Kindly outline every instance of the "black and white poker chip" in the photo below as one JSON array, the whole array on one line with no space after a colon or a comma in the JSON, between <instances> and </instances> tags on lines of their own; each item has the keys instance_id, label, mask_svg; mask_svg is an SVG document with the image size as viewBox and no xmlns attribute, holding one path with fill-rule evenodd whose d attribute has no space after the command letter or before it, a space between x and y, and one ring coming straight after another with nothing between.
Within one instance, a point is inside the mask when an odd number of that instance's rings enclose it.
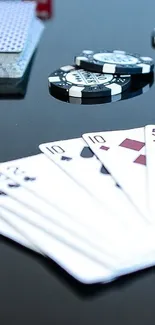
<instances>
[{"instance_id":1,"label":"black and white poker chip","mask_svg":"<svg viewBox=\"0 0 155 325\"><path fill-rule=\"evenodd\" d=\"M91 105L104 104L114 102L121 100L122 96L122 93L117 95L112 96L100 97L94 97L90 98L82 97L72 97L60 94L59 92L54 90L50 87L49 86L49 91L50 95L56 99L61 101L64 102L72 104L85 105Z\"/></svg>"},{"instance_id":2,"label":"black and white poker chip","mask_svg":"<svg viewBox=\"0 0 155 325\"><path fill-rule=\"evenodd\" d=\"M112 96L103 97L87 98L81 98L71 97L64 95L60 94L60 92L50 87L49 88L49 92L51 96L60 101L72 104L85 105L92 105L103 104L112 103L123 100L127 100L141 95L147 92L152 86L154 82L154 74L152 73L148 75L141 75L141 77L137 76L133 76L131 82L130 88L129 88L124 92L120 94Z\"/></svg>"},{"instance_id":3,"label":"black and white poker chip","mask_svg":"<svg viewBox=\"0 0 155 325\"><path fill-rule=\"evenodd\" d=\"M81 54L75 57L75 63L78 67L94 72L102 73L117 74L131 74L129 75L136 74L146 74L152 72L154 68L154 63L152 58L148 57L144 57L137 54L134 54L128 53L124 51L115 50L111 51L103 50L98 51L84 50Z\"/></svg>"},{"instance_id":4,"label":"black and white poker chip","mask_svg":"<svg viewBox=\"0 0 155 325\"><path fill-rule=\"evenodd\" d=\"M132 78L131 85L129 89L123 93L122 92L121 100L125 100L129 99L142 95L150 90L150 89L154 83L154 75L155 74L151 73L148 75L144 75L138 76L134 75Z\"/></svg>"},{"instance_id":5,"label":"black and white poker chip","mask_svg":"<svg viewBox=\"0 0 155 325\"><path fill-rule=\"evenodd\" d=\"M75 66L64 66L57 70L52 73L51 74L48 79L50 89L59 90L60 94L69 96L70 97L77 97L81 98L86 97L84 98L98 97L113 96L121 93L127 89L130 85L131 80L130 76L121 76L111 74L95 73L76 68Z\"/></svg>"}]
</instances>

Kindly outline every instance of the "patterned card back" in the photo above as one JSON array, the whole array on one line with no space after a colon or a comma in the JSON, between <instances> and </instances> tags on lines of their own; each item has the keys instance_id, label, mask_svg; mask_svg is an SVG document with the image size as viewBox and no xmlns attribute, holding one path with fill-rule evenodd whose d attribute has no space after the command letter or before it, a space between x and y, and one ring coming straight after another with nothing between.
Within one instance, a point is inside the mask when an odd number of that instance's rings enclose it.
<instances>
[{"instance_id":1,"label":"patterned card back","mask_svg":"<svg viewBox=\"0 0 155 325\"><path fill-rule=\"evenodd\" d=\"M35 2L8 1L3 1L1 0L0 3L0 52L5 52L18 53L22 51L24 47L29 31L30 26L33 19L35 15L35 6L36 8Z\"/></svg>"},{"instance_id":2,"label":"patterned card back","mask_svg":"<svg viewBox=\"0 0 155 325\"><path fill-rule=\"evenodd\" d=\"M26 45L24 50L23 51L14 62L14 63L9 64L1 63L0 66L0 78L21 78L23 75L28 65L28 64L31 59L34 52L39 42L42 33L44 28L43 24L39 19L35 18L32 24L31 30L30 30Z\"/></svg>"}]
</instances>

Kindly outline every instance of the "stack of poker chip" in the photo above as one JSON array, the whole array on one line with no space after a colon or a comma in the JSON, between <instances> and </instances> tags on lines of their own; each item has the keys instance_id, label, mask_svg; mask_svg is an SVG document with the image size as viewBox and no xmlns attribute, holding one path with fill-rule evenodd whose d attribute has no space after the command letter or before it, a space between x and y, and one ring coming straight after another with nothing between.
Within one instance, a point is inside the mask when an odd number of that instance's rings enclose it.
<instances>
[{"instance_id":1,"label":"stack of poker chip","mask_svg":"<svg viewBox=\"0 0 155 325\"><path fill-rule=\"evenodd\" d=\"M75 56L74 65L64 66L53 72L52 72L48 78L50 93L56 97L61 96L69 102L85 103L88 101L94 103L98 101L99 103L104 102L108 102L125 99L127 92L131 95L131 91L133 80L136 76L139 84L141 83L141 79L150 77L150 84L152 84L152 79L154 67L154 63L152 58L138 55L139 54L131 54L124 51L116 50L111 51L105 50L95 51L89 50L85 50L76 57Z\"/></svg>"}]
</instances>

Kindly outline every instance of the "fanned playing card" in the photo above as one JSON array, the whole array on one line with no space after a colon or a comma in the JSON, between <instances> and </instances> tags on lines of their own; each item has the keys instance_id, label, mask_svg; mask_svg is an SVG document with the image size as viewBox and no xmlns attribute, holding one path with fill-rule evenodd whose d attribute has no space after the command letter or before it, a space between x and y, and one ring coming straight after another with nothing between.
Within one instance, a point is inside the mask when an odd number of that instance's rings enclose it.
<instances>
[{"instance_id":1,"label":"fanned playing card","mask_svg":"<svg viewBox=\"0 0 155 325\"><path fill-rule=\"evenodd\" d=\"M43 200L39 199L16 183L10 179L1 174L0 182L0 186L1 192L6 194L12 198L19 203L21 203L26 207L30 208L33 211L30 213L25 212L25 207L23 212L22 206L17 211L17 203L12 203L8 206L9 203L7 199L7 206L6 203L6 197L2 195L1 198L1 207L8 208L14 213L20 215L22 219L27 219L32 225L40 228L46 232L46 234L49 234L60 241L63 241L67 245L72 247L98 262L99 264L103 264L103 257L107 257L107 262L114 260L114 252L110 253L111 248L106 243L106 237L104 243L102 239L102 245L101 245L97 236L96 237L94 231L94 241L93 238L93 232L89 233L88 229L84 228L69 217L61 211L57 209L51 205L46 204ZM108 246L109 250L109 254L107 254ZM104 264L106 263L104 258ZM106 249L105 251L105 247L106 244Z\"/></svg>"},{"instance_id":2,"label":"fanned playing card","mask_svg":"<svg viewBox=\"0 0 155 325\"><path fill-rule=\"evenodd\" d=\"M69 273L79 280L85 283L106 282L124 274L130 273L140 269L143 269L154 264L154 253L155 249L154 240L154 227L147 226L136 228L136 231L128 227L122 226L119 219L109 219L112 215L105 215L102 208L102 218L98 216L99 210L95 203L95 210L91 211L94 208L89 199L87 209L79 222L79 210L76 217L72 214L68 215L59 210L66 208L64 201L66 200L69 207L72 202L74 210L78 210L78 205L83 207L84 201L84 191L59 168L43 155L38 155L18 160L1 164L0 187L1 192L0 201L2 219L15 229L17 224L17 231L23 236L27 239L27 234L31 244L36 245L37 250L53 259ZM75 191L75 187L81 191L81 195ZM89 267L92 267L91 272L89 272ZM59 173L55 174L57 168ZM19 223L17 217L21 218ZM9 196L11 200L7 201ZM95 222L97 225L95 231ZM72 208L70 212L74 212Z\"/></svg>"},{"instance_id":3,"label":"fanned playing card","mask_svg":"<svg viewBox=\"0 0 155 325\"><path fill-rule=\"evenodd\" d=\"M18 160L1 164L1 171L32 193L38 198L55 207L59 213L53 215L54 221L61 222L61 227L68 227L71 231L78 232L82 239L82 236L91 243L104 252L109 250L114 241L116 242L113 252L113 254L115 250L116 256L119 249L119 254L123 253L124 248L121 243L126 241L127 236L131 236L130 231L126 233L125 232L128 228L125 223L119 222L119 220L104 207L100 208L87 195L53 163L43 155L37 155L37 156L25 158ZM17 196L21 201L26 200L26 202L29 206L31 201L20 195L22 193L17 190ZM46 218L46 215L42 208L39 208L41 212ZM11 196L10 189L7 189L7 193ZM130 247L126 247L125 254ZM63 218L58 216L64 214ZM47 207L45 211L47 212Z\"/></svg>"},{"instance_id":4,"label":"fanned playing card","mask_svg":"<svg viewBox=\"0 0 155 325\"><path fill-rule=\"evenodd\" d=\"M84 134L83 137L86 142L95 154L109 171L115 180L122 188L127 195L144 218L149 221L150 217L148 211L146 195L146 160L145 149L144 128L135 129L107 132L100 132Z\"/></svg>"},{"instance_id":5,"label":"fanned playing card","mask_svg":"<svg viewBox=\"0 0 155 325\"><path fill-rule=\"evenodd\" d=\"M154 232L152 228L140 229L139 239L137 243L137 233L135 238L132 233L129 237L127 233L118 235L116 227L115 228L115 233L111 234L106 227L107 233L112 240L111 245L106 246L105 254L98 249L92 248L86 237L86 241L82 240L81 235L81 228L78 237L75 233L78 229L78 224L75 226L74 236L63 228L67 226L67 220L64 216L57 213L56 209L52 210L51 206L47 206L40 198L39 200L30 193L22 188L19 183L15 183L1 174L0 188L2 192L14 198L20 206L20 209L15 206L13 202L9 203L6 200L6 196L1 196L1 207L20 217L20 222L24 221L30 223L35 229L27 231L30 238L44 253L53 259L75 277L86 283L91 283L101 281L105 282L113 279L123 274L136 271L136 270L153 265L154 261ZM27 175L16 166L15 165L15 160L12 164L8 163L8 169L6 168L6 174L12 172L12 179L15 175L20 176L22 174L26 181L35 181L34 177ZM80 260L78 257L78 262L85 262L85 268L81 263L77 269L77 264L73 262L75 257L74 251L78 252L78 256L80 253ZM59 223L64 221L63 227L58 229L58 225L49 222L50 218L56 222ZM62 240L64 246L69 248L68 256L65 255L61 256L67 251L63 249L62 244ZM68 264L67 256L71 257L74 265ZM106 239L105 236L105 232L103 232L103 249L105 246ZM118 245L122 235L124 238L122 245ZM46 183L48 190L54 184L50 182L50 187ZM88 268L93 261L91 273ZM25 212L25 208L31 208L32 212L27 210ZM145 233L146 242L144 245L144 234ZM27 228L21 225L21 230ZM43 169L43 165L41 161L41 170ZM81 255L85 257L82 261ZM20 202L25 206L23 211L23 207ZM13 216L9 220L13 221ZM113 253L117 251L117 256ZM5 220L7 220L7 216L5 215ZM17 222L18 228L20 223ZM73 253L72 257L70 251ZM37 166L38 162L34 165ZM1 170L5 171L2 167Z\"/></svg>"},{"instance_id":6,"label":"fanned playing card","mask_svg":"<svg viewBox=\"0 0 155 325\"><path fill-rule=\"evenodd\" d=\"M43 231L37 227L33 226L29 220L25 221L20 214L14 213L8 209L4 209L3 207L0 207L0 234L1 234L15 241L23 246L27 247L39 253L52 259L65 270L71 275L78 280L84 283L109 282L116 278L118 275L116 271L115 272L105 266L96 263L91 259L86 256L79 251L72 247L64 244L61 240L57 240L55 237L51 236ZM31 214L30 210L26 209L27 215ZM6 201L11 199L7 197Z\"/></svg>"},{"instance_id":7,"label":"fanned playing card","mask_svg":"<svg viewBox=\"0 0 155 325\"><path fill-rule=\"evenodd\" d=\"M134 227L138 226L139 228L143 223L144 221L134 207L130 202L124 193L116 184L116 183L108 172L108 171L96 157L82 138L78 138L74 139L66 140L42 144L39 147L41 151L64 171L70 177L80 186L86 190L92 198L105 207L107 206L112 213L117 217L117 223L119 219L123 225L127 227L134 223Z\"/></svg>"},{"instance_id":8,"label":"fanned playing card","mask_svg":"<svg viewBox=\"0 0 155 325\"><path fill-rule=\"evenodd\" d=\"M97 261L97 254L94 262L92 257L91 260L89 255L88 257L83 250L84 247L82 242L82 248L75 246L75 239L72 247L70 244L68 250L68 245L66 241L64 243L64 247L59 252L58 248L62 246L62 237L58 236L56 239L56 235L54 232L50 234L50 229L54 230L56 226L52 225L52 229L48 223L47 229L44 224L46 221L42 217L29 210L18 202L14 201L5 194L1 192L0 202L1 208L0 212L2 216L3 221L8 221L9 225L18 230L26 239L30 239L30 245L32 242L34 247L42 253L44 253L55 260L59 264L65 268L70 273L75 277L79 279L83 282L95 282L101 280L105 282L110 278L114 278L125 272L133 270L138 267L138 263L133 269L132 263L128 269L126 263L120 267L120 261L113 259L113 264L107 265L107 256L104 257L103 263ZM81 262L83 262L85 257L85 266L84 269L81 263L75 273L75 265L71 265L71 261L73 261L73 258L69 263L68 259L68 255L62 255L66 249L66 243L67 245L67 250L75 251L75 254L72 254L76 259L79 254L78 262L80 258ZM11 189L18 191L18 201L20 197L19 194L19 186L10 180L3 178L3 183L4 179L9 184ZM145 263L152 263L152 257L149 255L149 259L145 260ZM98 272L94 274L94 269L99 263ZM90 263L94 263L91 273L89 271ZM40 226L38 230L38 222L39 224L42 218L42 229ZM6 186L2 185L1 181L0 187L7 190ZM107 276L105 276L105 270L107 270ZM87 269L88 275L86 276L86 271ZM17 216L20 216L19 221ZM85 274L85 280L83 275L83 274ZM28 195L25 192L24 195ZM52 242L56 240L56 243ZM91 253L91 246L90 248L89 248ZM4 211L5 208L7 212ZM109 261L110 256L108 256ZM26 223L27 220L28 226ZM35 221L36 223L36 228L35 225Z\"/></svg>"}]
</instances>

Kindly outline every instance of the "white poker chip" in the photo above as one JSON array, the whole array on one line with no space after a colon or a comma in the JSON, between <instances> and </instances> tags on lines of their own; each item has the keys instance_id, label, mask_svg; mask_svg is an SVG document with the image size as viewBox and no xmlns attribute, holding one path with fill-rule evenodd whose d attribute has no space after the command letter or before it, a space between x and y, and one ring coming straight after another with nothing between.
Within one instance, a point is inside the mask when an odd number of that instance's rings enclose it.
<instances>
[{"instance_id":1,"label":"white poker chip","mask_svg":"<svg viewBox=\"0 0 155 325\"><path fill-rule=\"evenodd\" d=\"M124 51L115 50L111 51L104 50L96 51L84 50L81 54L75 57L75 63L78 67L94 72L102 73L117 74L122 74L120 75L127 74L131 75L134 74L144 74L152 72L154 68L154 63L152 58L148 57L141 56L138 54L134 54L128 53Z\"/></svg>"},{"instance_id":2,"label":"white poker chip","mask_svg":"<svg viewBox=\"0 0 155 325\"><path fill-rule=\"evenodd\" d=\"M89 98L98 97L111 96L119 94L126 90L130 85L131 80L130 76L119 76L111 74L94 73L80 69L79 69L74 66L64 66L57 70L52 73L48 78L49 86L51 89L59 91L60 94L69 96L70 97L85 97Z\"/></svg>"}]
</instances>

